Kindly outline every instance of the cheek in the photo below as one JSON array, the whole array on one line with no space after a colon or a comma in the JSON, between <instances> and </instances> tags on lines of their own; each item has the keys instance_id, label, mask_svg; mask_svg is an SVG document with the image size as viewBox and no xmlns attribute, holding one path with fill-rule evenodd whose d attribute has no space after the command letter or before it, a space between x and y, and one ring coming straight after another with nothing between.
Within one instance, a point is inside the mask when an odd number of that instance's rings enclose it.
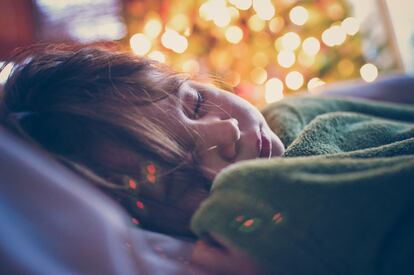
<instances>
[{"instance_id":1,"label":"cheek","mask_svg":"<svg viewBox=\"0 0 414 275\"><path fill-rule=\"evenodd\" d=\"M223 159L219 154L217 150L212 150L208 152L207 152L200 157L199 158L199 165L202 172L205 177L212 181L213 181L216 176L221 170L230 165L231 164L224 160Z\"/></svg>"}]
</instances>

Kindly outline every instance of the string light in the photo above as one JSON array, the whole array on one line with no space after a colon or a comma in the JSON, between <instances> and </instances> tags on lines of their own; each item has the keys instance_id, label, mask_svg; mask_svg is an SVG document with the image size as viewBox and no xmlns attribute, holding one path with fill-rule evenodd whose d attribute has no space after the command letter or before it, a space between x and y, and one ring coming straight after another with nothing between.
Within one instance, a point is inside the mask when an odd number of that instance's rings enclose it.
<instances>
[{"instance_id":1,"label":"string light","mask_svg":"<svg viewBox=\"0 0 414 275\"><path fill-rule=\"evenodd\" d=\"M338 46L345 42L346 38L346 34L343 29L339 26L333 26L325 30L322 34L322 40L328 47Z\"/></svg>"},{"instance_id":2,"label":"string light","mask_svg":"<svg viewBox=\"0 0 414 275\"><path fill-rule=\"evenodd\" d=\"M243 36L243 32L240 27L236 26L231 26L227 28L225 34L226 39L231 43L236 44L240 42L242 40Z\"/></svg>"},{"instance_id":3,"label":"string light","mask_svg":"<svg viewBox=\"0 0 414 275\"><path fill-rule=\"evenodd\" d=\"M174 30L171 29L167 29L163 34L161 37L161 42L163 46L167 48L172 50L177 53L182 53L186 50L188 46L188 42L186 38Z\"/></svg>"},{"instance_id":4,"label":"string light","mask_svg":"<svg viewBox=\"0 0 414 275\"><path fill-rule=\"evenodd\" d=\"M144 34L148 37L152 39L154 39L159 35L162 30L162 25L159 19L151 19L147 21L144 27Z\"/></svg>"},{"instance_id":5,"label":"string light","mask_svg":"<svg viewBox=\"0 0 414 275\"><path fill-rule=\"evenodd\" d=\"M253 8L256 12L258 16L259 17L263 20L268 20L272 19L275 14L275 9L270 0L253 0Z\"/></svg>"},{"instance_id":6,"label":"string light","mask_svg":"<svg viewBox=\"0 0 414 275\"><path fill-rule=\"evenodd\" d=\"M137 208L142 209L144 209L144 205L142 201L137 201L136 204Z\"/></svg>"},{"instance_id":7,"label":"string light","mask_svg":"<svg viewBox=\"0 0 414 275\"><path fill-rule=\"evenodd\" d=\"M309 75L318 76L322 68L327 82L354 77L360 67L361 77L369 80L368 73L364 72L360 47L360 39L351 39L345 48L340 48L350 35L357 35L360 30L360 22L355 18L350 16L339 0L328 1L322 5L294 0L281 0L274 5L275 1L267 0L205 0L198 4L189 4L173 0L162 15L146 11L144 24L137 23L135 19L128 20L139 14L137 5L127 7L126 12L130 12L131 17L126 17L127 24L131 26L130 31L134 34L129 41L133 52L159 62L169 64L176 70L196 75L201 69L216 72L231 86L236 88L239 94L260 108L265 103L276 101L293 90L302 88L305 83L312 89L324 81L318 79L307 79L298 71L302 71ZM151 4L138 6L141 11L151 10ZM278 83L273 90L278 92L271 92L268 83ZM279 77L277 81L269 76L276 73ZM272 41L276 51L270 48ZM297 74L291 74L290 70L295 70ZM155 181L152 175L148 181ZM249 78L253 84L248 85ZM178 7L175 3L182 3ZM240 82L241 78L247 82Z\"/></svg>"},{"instance_id":8,"label":"string light","mask_svg":"<svg viewBox=\"0 0 414 275\"><path fill-rule=\"evenodd\" d=\"M358 32L360 28L360 24L359 20L353 17L349 17L345 19L344 19L341 24L342 29L349 35L354 35Z\"/></svg>"},{"instance_id":9,"label":"string light","mask_svg":"<svg viewBox=\"0 0 414 275\"><path fill-rule=\"evenodd\" d=\"M274 215L273 215L272 219L274 222L278 224L279 223L283 221L283 215L279 212L277 213Z\"/></svg>"},{"instance_id":10,"label":"string light","mask_svg":"<svg viewBox=\"0 0 414 275\"><path fill-rule=\"evenodd\" d=\"M291 71L293 72L289 72L286 76L285 81L287 87L293 90L297 90L301 88L302 87L304 83L304 79L303 75L299 72L295 71Z\"/></svg>"},{"instance_id":11,"label":"string light","mask_svg":"<svg viewBox=\"0 0 414 275\"><path fill-rule=\"evenodd\" d=\"M265 87L265 97L266 103L270 103L275 102L280 100L284 97L283 93L283 89L284 89L283 83L280 79L276 78L271 78L266 82Z\"/></svg>"},{"instance_id":12,"label":"string light","mask_svg":"<svg viewBox=\"0 0 414 275\"><path fill-rule=\"evenodd\" d=\"M150 52L147 56L151 59L157 61L161 63L165 63L166 62L166 58L164 54L160 51L155 50L155 51Z\"/></svg>"},{"instance_id":13,"label":"string light","mask_svg":"<svg viewBox=\"0 0 414 275\"><path fill-rule=\"evenodd\" d=\"M287 68L292 67L296 60L295 54L291 51L287 50L283 50L279 52L277 56L277 60L280 66Z\"/></svg>"},{"instance_id":14,"label":"string light","mask_svg":"<svg viewBox=\"0 0 414 275\"><path fill-rule=\"evenodd\" d=\"M260 18L256 13L255 15L251 16L248 21L248 27L252 30L258 32L262 31L265 26L265 21Z\"/></svg>"},{"instance_id":15,"label":"string light","mask_svg":"<svg viewBox=\"0 0 414 275\"><path fill-rule=\"evenodd\" d=\"M213 16L213 22L219 27L224 27L228 25L231 21L231 15L230 11L227 7L223 7L217 10L216 10Z\"/></svg>"},{"instance_id":16,"label":"string light","mask_svg":"<svg viewBox=\"0 0 414 275\"><path fill-rule=\"evenodd\" d=\"M240 10L248 10L252 5L252 0L229 0L230 3L234 5L234 6Z\"/></svg>"},{"instance_id":17,"label":"string light","mask_svg":"<svg viewBox=\"0 0 414 275\"><path fill-rule=\"evenodd\" d=\"M144 55L149 52L149 51L151 48L151 42L148 38L148 37L141 33L135 33L130 39L130 45L132 50L135 54L143 56Z\"/></svg>"},{"instance_id":18,"label":"string light","mask_svg":"<svg viewBox=\"0 0 414 275\"><path fill-rule=\"evenodd\" d=\"M319 52L320 48L320 42L317 38L313 37L308 37L303 41L302 46L304 52L309 55L315 55Z\"/></svg>"},{"instance_id":19,"label":"string light","mask_svg":"<svg viewBox=\"0 0 414 275\"><path fill-rule=\"evenodd\" d=\"M308 90L312 93L315 93L321 89L319 88L325 85L325 84L326 83L317 77L313 77L315 78L310 79L307 85Z\"/></svg>"},{"instance_id":20,"label":"string light","mask_svg":"<svg viewBox=\"0 0 414 275\"><path fill-rule=\"evenodd\" d=\"M255 67L251 72L251 78L254 83L259 84L259 85L264 83L266 81L267 77L267 71L264 69L260 67Z\"/></svg>"},{"instance_id":21,"label":"string light","mask_svg":"<svg viewBox=\"0 0 414 275\"><path fill-rule=\"evenodd\" d=\"M285 24L284 19L281 17L276 17L269 21L268 26L269 24L269 29L272 33L276 33L280 32L283 28Z\"/></svg>"},{"instance_id":22,"label":"string light","mask_svg":"<svg viewBox=\"0 0 414 275\"><path fill-rule=\"evenodd\" d=\"M370 63L367 63L361 67L360 72L362 79L366 81L367 82L373 82L378 76L378 68L374 65Z\"/></svg>"},{"instance_id":23,"label":"string light","mask_svg":"<svg viewBox=\"0 0 414 275\"><path fill-rule=\"evenodd\" d=\"M228 9L230 13L231 19L233 20L237 20L239 18L240 14L238 10L239 9L237 9L233 7L228 7Z\"/></svg>"},{"instance_id":24,"label":"string light","mask_svg":"<svg viewBox=\"0 0 414 275\"><path fill-rule=\"evenodd\" d=\"M307 9L301 6L296 6L290 11L289 16L289 17L292 22L293 23L299 26L301 26L305 24L308 20L309 16Z\"/></svg>"},{"instance_id":25,"label":"string light","mask_svg":"<svg viewBox=\"0 0 414 275\"><path fill-rule=\"evenodd\" d=\"M137 184L136 183L133 179L129 179L128 182L129 187L132 189L136 189Z\"/></svg>"},{"instance_id":26,"label":"string light","mask_svg":"<svg viewBox=\"0 0 414 275\"><path fill-rule=\"evenodd\" d=\"M284 49L292 50L292 51L296 49L300 46L301 40L300 36L297 33L293 32L289 32L285 34L284 34L281 39L282 45Z\"/></svg>"}]
</instances>

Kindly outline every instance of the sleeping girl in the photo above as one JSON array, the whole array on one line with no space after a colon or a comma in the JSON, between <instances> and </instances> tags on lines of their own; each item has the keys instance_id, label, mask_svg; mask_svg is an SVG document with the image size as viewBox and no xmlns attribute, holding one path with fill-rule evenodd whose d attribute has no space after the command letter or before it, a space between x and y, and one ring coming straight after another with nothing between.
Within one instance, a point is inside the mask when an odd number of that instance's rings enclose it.
<instances>
[{"instance_id":1,"label":"sleeping girl","mask_svg":"<svg viewBox=\"0 0 414 275\"><path fill-rule=\"evenodd\" d=\"M178 235L197 236L241 251L239 261L253 261L243 272L256 272L258 268L272 274L386 274L407 268L414 248L413 219L410 210L414 207L412 196L414 189L414 106L350 99L342 96L365 97L380 100L414 102L410 93L414 80L406 77L331 92L339 97L297 97L270 105L262 113L246 101L232 93L188 78L156 62L128 54L94 48L79 48L63 46L49 46L19 53L14 60L16 65L4 88L0 108L0 119L4 125L22 137L45 149L69 167L82 174L123 205L131 214L133 222L151 230ZM200 258L205 263L214 258L221 264L218 257L211 254ZM226 273L241 272L236 269Z\"/></svg>"}]
</instances>

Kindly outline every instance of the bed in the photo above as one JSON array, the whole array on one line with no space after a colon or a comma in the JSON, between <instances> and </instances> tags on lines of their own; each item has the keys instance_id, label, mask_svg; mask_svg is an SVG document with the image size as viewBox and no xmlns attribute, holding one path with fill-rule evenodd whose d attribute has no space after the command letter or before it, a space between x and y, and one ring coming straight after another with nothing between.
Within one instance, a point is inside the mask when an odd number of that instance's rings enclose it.
<instances>
[{"instance_id":1,"label":"bed","mask_svg":"<svg viewBox=\"0 0 414 275\"><path fill-rule=\"evenodd\" d=\"M167 274L207 274L192 263L191 256L194 245L193 240L182 239L143 230L133 225L126 212L103 193L49 157L41 151L28 145L0 127L0 215L2 219L0 226L0 274L7 274Z\"/></svg>"}]
</instances>

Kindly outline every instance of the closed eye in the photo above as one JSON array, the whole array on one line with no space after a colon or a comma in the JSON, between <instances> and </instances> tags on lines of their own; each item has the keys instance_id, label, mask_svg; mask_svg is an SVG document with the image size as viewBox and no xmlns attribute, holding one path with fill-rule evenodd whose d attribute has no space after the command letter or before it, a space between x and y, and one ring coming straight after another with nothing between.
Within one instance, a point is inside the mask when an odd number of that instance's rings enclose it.
<instances>
[{"instance_id":1,"label":"closed eye","mask_svg":"<svg viewBox=\"0 0 414 275\"><path fill-rule=\"evenodd\" d=\"M194 116L196 119L200 118L201 112L201 108L204 102L205 102L205 98L203 94L199 91L197 91L197 100L194 109Z\"/></svg>"}]
</instances>

